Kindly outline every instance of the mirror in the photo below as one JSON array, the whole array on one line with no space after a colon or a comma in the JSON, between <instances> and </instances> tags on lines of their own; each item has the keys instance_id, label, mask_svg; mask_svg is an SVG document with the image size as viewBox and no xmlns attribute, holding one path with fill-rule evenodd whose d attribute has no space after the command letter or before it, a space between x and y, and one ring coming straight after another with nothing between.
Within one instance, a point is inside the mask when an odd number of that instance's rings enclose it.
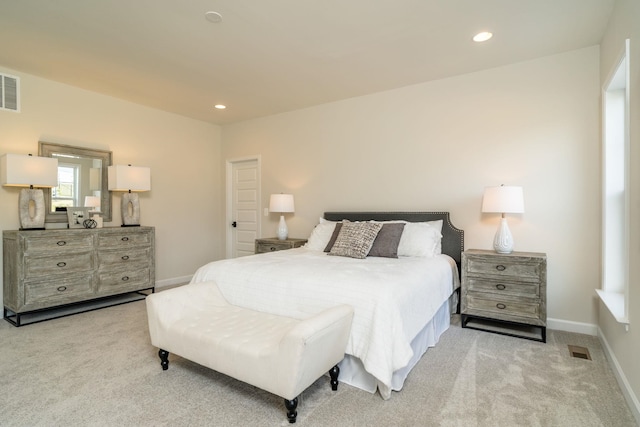
<instances>
[{"instance_id":1,"label":"mirror","mask_svg":"<svg viewBox=\"0 0 640 427\"><path fill-rule=\"evenodd\" d=\"M66 210L67 206L83 207L91 205L90 212L98 211L105 222L111 221L111 194L108 190L107 179L107 167L112 165L112 152L45 142L39 142L39 155L45 157L53 157L58 159L59 187L44 190L45 205L47 209L45 223L59 223L68 221ZM100 207L92 207L97 203Z\"/></svg>"}]
</instances>

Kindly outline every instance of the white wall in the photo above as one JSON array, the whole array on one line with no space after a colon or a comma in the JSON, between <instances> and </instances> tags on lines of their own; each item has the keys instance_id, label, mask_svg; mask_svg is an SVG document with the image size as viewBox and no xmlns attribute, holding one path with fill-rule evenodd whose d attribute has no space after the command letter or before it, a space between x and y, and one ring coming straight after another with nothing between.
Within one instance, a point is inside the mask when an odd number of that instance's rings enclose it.
<instances>
[{"instance_id":1,"label":"white wall","mask_svg":"<svg viewBox=\"0 0 640 427\"><path fill-rule=\"evenodd\" d=\"M258 154L262 156L262 203L267 208L269 195L274 192L290 192L295 195L296 213L287 220L291 237L306 237L323 212L329 210L446 210L451 212L453 224L465 230L466 248L490 248L499 220L498 215L480 214L483 187L502 184L523 185L525 194L525 214L508 217L517 250L546 252L548 256L548 317L591 325L596 324L596 303L593 290L599 283L600 212L599 201L599 48L594 47L527 62L319 106L222 127L223 159L229 159ZM274 235L278 216L273 214L262 224L263 235Z\"/></svg>"},{"instance_id":2,"label":"white wall","mask_svg":"<svg viewBox=\"0 0 640 427\"><path fill-rule=\"evenodd\" d=\"M631 118L630 125L630 171L631 175L629 192L630 196L630 265L629 310L630 328L627 333L623 325L617 323L605 306L600 303L598 324L602 338L608 346L611 358L619 369L618 375L636 418L640 424L640 404L638 400L640 393L640 364L637 359L640 352L640 226L638 220L640 216L640 133L640 3L636 0L617 0L614 10L601 45L601 55L600 66L601 84L603 88L612 70L618 66L617 62L624 48L625 39L629 38L631 51L630 58L630 88L631 92L630 107Z\"/></svg>"},{"instance_id":3,"label":"white wall","mask_svg":"<svg viewBox=\"0 0 640 427\"><path fill-rule=\"evenodd\" d=\"M222 256L222 242L216 232L222 217L220 158L220 127L210 124L159 111L1 67L0 72L21 77L22 104L21 113L0 110L0 153L37 154L39 140L50 142L88 147L113 151L114 164L130 164L151 167L152 191L140 194L141 216L142 225L156 226L156 279L160 282L191 275L199 265ZM0 186L0 229L5 230L17 229L19 225L17 202L20 189ZM113 223L104 225L120 225L120 195L116 193L113 199Z\"/></svg>"}]
</instances>

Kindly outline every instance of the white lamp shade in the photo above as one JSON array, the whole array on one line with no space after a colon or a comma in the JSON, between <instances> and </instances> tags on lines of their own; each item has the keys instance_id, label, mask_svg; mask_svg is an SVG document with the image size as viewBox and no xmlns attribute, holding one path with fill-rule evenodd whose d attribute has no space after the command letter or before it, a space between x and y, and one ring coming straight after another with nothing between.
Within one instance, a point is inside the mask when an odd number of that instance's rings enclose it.
<instances>
[{"instance_id":1,"label":"white lamp shade","mask_svg":"<svg viewBox=\"0 0 640 427\"><path fill-rule=\"evenodd\" d=\"M522 187L516 186L506 186L489 187L485 188L482 206L482 212L489 213L524 213L524 208L523 191Z\"/></svg>"},{"instance_id":2,"label":"white lamp shade","mask_svg":"<svg viewBox=\"0 0 640 427\"><path fill-rule=\"evenodd\" d=\"M85 196L84 206L86 207L90 207L94 208L97 207L99 208L101 203L99 197L93 196Z\"/></svg>"},{"instance_id":3,"label":"white lamp shade","mask_svg":"<svg viewBox=\"0 0 640 427\"><path fill-rule=\"evenodd\" d=\"M50 188L58 186L58 160L54 158L14 154L6 154L0 157L0 167L2 171L1 178L1 184L4 186L29 186Z\"/></svg>"},{"instance_id":4,"label":"white lamp shade","mask_svg":"<svg viewBox=\"0 0 640 427\"><path fill-rule=\"evenodd\" d=\"M116 165L108 167L108 190L115 191L129 191L136 192L148 191L151 189L150 180L150 168L146 167L136 167L128 165Z\"/></svg>"},{"instance_id":5,"label":"white lamp shade","mask_svg":"<svg viewBox=\"0 0 640 427\"><path fill-rule=\"evenodd\" d=\"M270 197L270 206L269 208L270 212L281 213L289 213L295 211L294 206L294 199L293 195L289 194L272 194Z\"/></svg>"}]
</instances>

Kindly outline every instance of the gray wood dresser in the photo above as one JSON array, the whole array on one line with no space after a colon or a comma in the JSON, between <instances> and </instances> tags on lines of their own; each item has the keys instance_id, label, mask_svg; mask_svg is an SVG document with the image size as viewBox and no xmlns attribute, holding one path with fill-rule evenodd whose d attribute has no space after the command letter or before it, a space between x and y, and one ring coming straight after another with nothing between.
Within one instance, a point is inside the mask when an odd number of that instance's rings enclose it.
<instances>
[{"instance_id":1,"label":"gray wood dresser","mask_svg":"<svg viewBox=\"0 0 640 427\"><path fill-rule=\"evenodd\" d=\"M289 238L284 240L280 240L277 238L261 238L255 240L255 254L270 252L295 248L299 247L303 245L307 242L307 239L303 239Z\"/></svg>"},{"instance_id":2,"label":"gray wood dresser","mask_svg":"<svg viewBox=\"0 0 640 427\"><path fill-rule=\"evenodd\" d=\"M461 320L462 327L472 328L546 342L546 253L514 252L510 254L501 254L487 250L467 250L462 253Z\"/></svg>"},{"instance_id":3,"label":"gray wood dresser","mask_svg":"<svg viewBox=\"0 0 640 427\"><path fill-rule=\"evenodd\" d=\"M155 227L109 227L97 229L65 229L10 231L3 231L3 261L4 273L3 296L4 308L3 317L16 326L21 326L21 317L30 313L122 294L137 292L148 290L153 292L155 287Z\"/></svg>"}]
</instances>

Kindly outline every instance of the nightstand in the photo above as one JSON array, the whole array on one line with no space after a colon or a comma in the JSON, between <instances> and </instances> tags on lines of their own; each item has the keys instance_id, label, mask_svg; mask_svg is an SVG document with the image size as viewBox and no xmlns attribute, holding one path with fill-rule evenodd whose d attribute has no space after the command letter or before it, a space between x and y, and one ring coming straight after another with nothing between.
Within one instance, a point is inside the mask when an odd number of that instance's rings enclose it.
<instances>
[{"instance_id":1,"label":"nightstand","mask_svg":"<svg viewBox=\"0 0 640 427\"><path fill-rule=\"evenodd\" d=\"M301 239L289 238L284 240L280 240L274 237L275 238L261 238L255 240L255 254L284 250L300 247L306 243L308 239Z\"/></svg>"},{"instance_id":2,"label":"nightstand","mask_svg":"<svg viewBox=\"0 0 640 427\"><path fill-rule=\"evenodd\" d=\"M514 252L510 254L501 254L488 250L467 250L462 253L461 314L461 326L465 327L546 342L546 253Z\"/></svg>"}]
</instances>

